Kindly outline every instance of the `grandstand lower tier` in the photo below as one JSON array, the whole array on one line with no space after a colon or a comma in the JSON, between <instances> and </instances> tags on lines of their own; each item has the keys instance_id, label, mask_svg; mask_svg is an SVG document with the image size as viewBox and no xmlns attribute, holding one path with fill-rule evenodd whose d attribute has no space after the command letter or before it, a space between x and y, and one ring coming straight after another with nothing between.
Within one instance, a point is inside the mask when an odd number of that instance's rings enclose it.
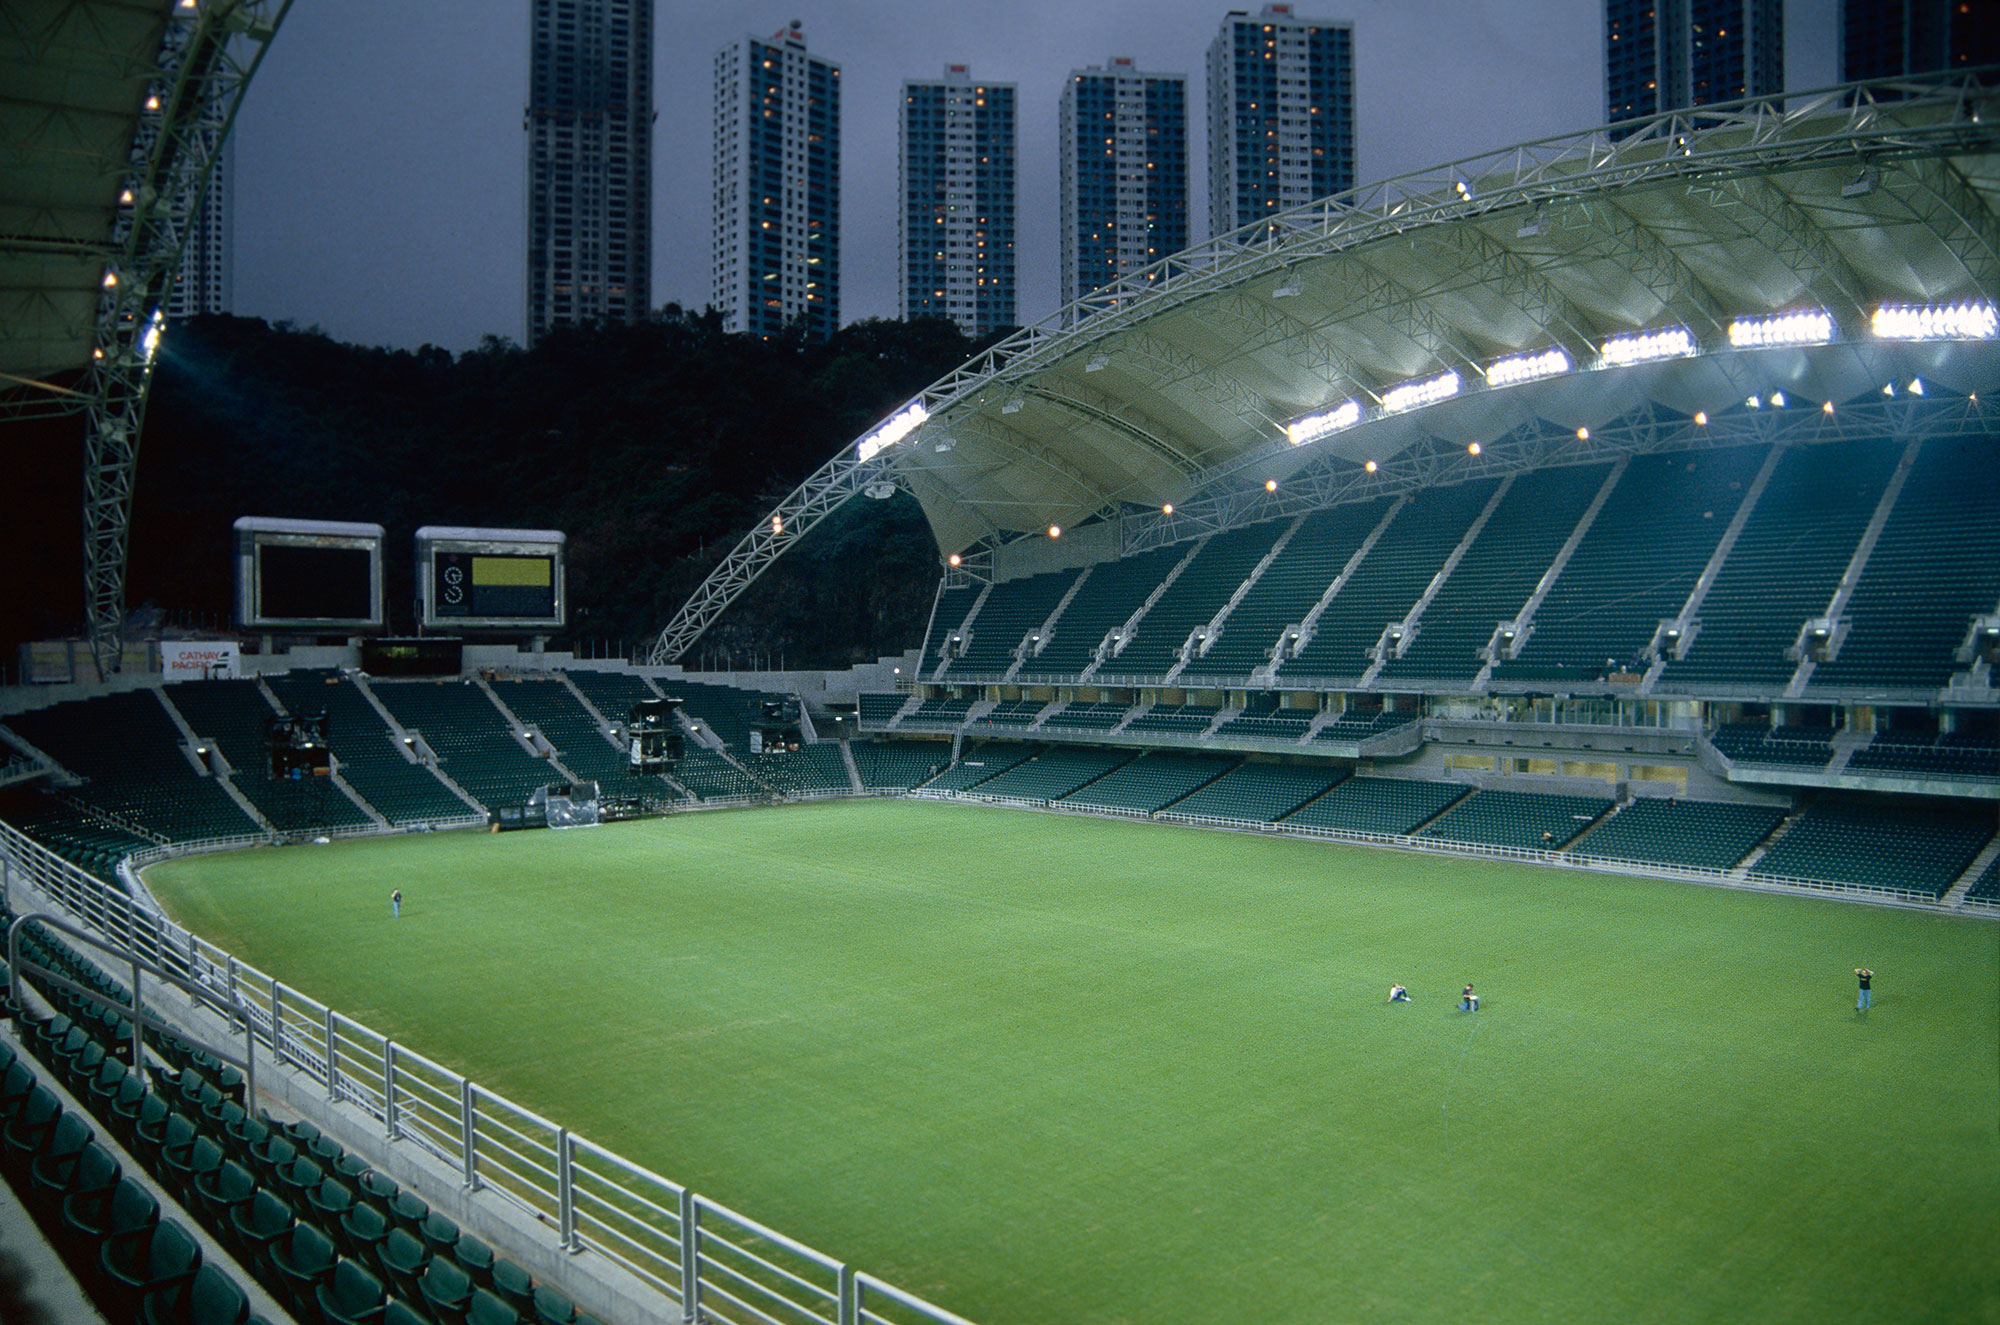
<instances>
[{"instance_id":1,"label":"grandstand lower tier","mask_svg":"<svg viewBox=\"0 0 2000 1325\"><path fill-rule=\"evenodd\" d=\"M1583 737L1556 751L1551 727L1436 721L1413 708L1291 709L1264 696L1173 692L1055 700L861 694L862 739L820 742L796 732L780 739L764 716L790 697L677 677L581 669L459 681L385 681L329 669L176 685L66 703L9 717L0 733L52 763L49 778L0 790L0 816L96 877L115 882L120 859L198 846L465 825L517 806L539 786L585 778L624 815L860 795L917 795L1381 843L1403 848L1530 856L1560 864L1772 886L1829 888L1915 903L1987 906L1995 847L1995 736L1987 715L1969 714L1950 730L1900 725L1861 735L1835 727L1823 709L1792 716L1736 705L1708 732L1621 730L1609 734L1610 763ZM333 756L332 777L278 783L260 765L261 724L273 716L320 715ZM623 722L636 702L675 699L684 743L668 774L632 772ZM1681 761L1664 768L1637 741Z\"/></svg>"}]
</instances>

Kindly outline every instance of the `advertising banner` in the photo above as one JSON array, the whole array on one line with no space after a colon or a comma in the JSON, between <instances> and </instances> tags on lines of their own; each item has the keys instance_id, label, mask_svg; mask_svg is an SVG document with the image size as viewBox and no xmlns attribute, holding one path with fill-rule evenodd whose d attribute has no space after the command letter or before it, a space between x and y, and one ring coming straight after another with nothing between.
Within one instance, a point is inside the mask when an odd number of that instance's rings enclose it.
<instances>
[{"instance_id":1,"label":"advertising banner","mask_svg":"<svg viewBox=\"0 0 2000 1325\"><path fill-rule=\"evenodd\" d=\"M168 681L232 678L237 675L239 647L235 641L183 641L165 640L160 643L163 676Z\"/></svg>"}]
</instances>

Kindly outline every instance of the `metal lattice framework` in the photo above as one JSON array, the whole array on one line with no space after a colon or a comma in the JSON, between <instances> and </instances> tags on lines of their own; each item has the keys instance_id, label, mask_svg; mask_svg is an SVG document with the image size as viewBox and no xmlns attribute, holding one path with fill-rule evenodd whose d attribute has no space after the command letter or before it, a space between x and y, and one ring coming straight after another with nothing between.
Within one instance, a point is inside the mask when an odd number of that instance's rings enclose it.
<instances>
[{"instance_id":1,"label":"metal lattice framework","mask_svg":"<svg viewBox=\"0 0 2000 1325\"><path fill-rule=\"evenodd\" d=\"M129 530L140 435L166 299L219 153L251 78L292 0L177 0L161 53L156 90L149 94L133 141L130 182L120 196L121 207L97 315L92 361L83 391L86 422L84 519L86 610L91 647L101 676L117 670L121 653Z\"/></svg>"},{"instance_id":2,"label":"metal lattice framework","mask_svg":"<svg viewBox=\"0 0 2000 1325\"><path fill-rule=\"evenodd\" d=\"M0 11L0 158L9 167L0 198L0 419L82 414L85 425L85 604L92 647L101 675L118 668L130 517L138 446L164 304L243 93L290 6L290 0L154 0L150 5L84 0L19 0Z\"/></svg>"},{"instance_id":3,"label":"metal lattice framework","mask_svg":"<svg viewBox=\"0 0 2000 1325\"><path fill-rule=\"evenodd\" d=\"M872 431L806 481L768 519L733 549L655 641L653 662L675 659L790 542L854 492L902 488L921 501L941 549L988 566L1009 541L1113 517L1128 551L1386 485L1437 481L1480 439L1491 466L1636 445L1629 432L1686 431L1688 417L1774 385L1819 400L1851 400L1898 373L1933 372L1952 361L1976 389L1995 375L1990 349L1870 343L1867 318L1877 302L1993 300L2000 285L2000 69L1967 74L1856 84L1801 98L1763 98L1661 115L1614 141L1601 129L1476 156L1329 198L1173 255L1004 339L915 396L923 423L887 445ZM1733 318L1800 308L1825 310L1839 329L1834 345L1738 351L1727 338ZM1697 352L1675 361L1607 369L1593 363L1607 336L1665 326L1687 328ZM1564 349L1576 371L1514 386L1487 386L1483 367L1499 355ZM1381 407L1394 385L1449 370L1460 373L1459 396L1397 415ZM1286 421L1354 399L1365 420L1301 447L1289 443Z\"/></svg>"},{"instance_id":4,"label":"metal lattice framework","mask_svg":"<svg viewBox=\"0 0 2000 1325\"><path fill-rule=\"evenodd\" d=\"M1820 400L1851 400L1900 372L1936 372L1956 351L1870 342L1867 319L1878 302L1993 301L2000 284L2000 70L1852 85L1804 97L1759 99L1661 115L1615 141L1601 128L1474 157L1335 196L1197 246L1095 292L993 346L913 399L922 424L889 444L871 431L774 511L787 534L750 533L657 638L651 661L677 658L804 527L792 512L823 513L867 486L890 484L917 497L944 553L991 562L991 554L1054 525L1122 519L1121 546L1142 546L1325 500L1348 485L1413 480L1476 440L1506 456L1516 435L1626 429L1648 403L1681 420L1773 385ZM1735 317L1822 308L1838 327L1833 345L1738 351L1728 339ZM1607 369L1594 362L1611 335L1684 326L1698 352L1673 362ZM1482 366L1510 354L1561 348L1576 371L1519 385L1487 386ZM1450 370L1462 378L1458 396L1398 415L1382 408L1394 386ZM1357 426L1293 447L1285 422L1352 400L1365 415ZM1960 376L1991 377L1991 359L1963 346ZM868 454L866 483L846 476Z\"/></svg>"}]
</instances>

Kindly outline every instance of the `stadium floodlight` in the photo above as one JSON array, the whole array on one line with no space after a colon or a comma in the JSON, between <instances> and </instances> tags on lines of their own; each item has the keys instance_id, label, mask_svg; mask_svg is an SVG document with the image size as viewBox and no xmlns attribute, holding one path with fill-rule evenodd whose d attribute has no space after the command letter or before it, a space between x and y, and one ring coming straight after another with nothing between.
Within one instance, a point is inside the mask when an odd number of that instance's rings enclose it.
<instances>
[{"instance_id":1,"label":"stadium floodlight","mask_svg":"<svg viewBox=\"0 0 2000 1325\"><path fill-rule=\"evenodd\" d=\"M1902 340L1974 340L1993 339L2000 330L2000 313L1990 301L1962 301L1957 303L1938 305L1883 304L1877 308L1871 318L1871 329L1878 338Z\"/></svg>"},{"instance_id":2,"label":"stadium floodlight","mask_svg":"<svg viewBox=\"0 0 2000 1325\"><path fill-rule=\"evenodd\" d=\"M1359 401L1350 398L1331 409L1303 416L1290 422L1286 427L1287 440L1296 447L1353 426L1362 419L1363 409Z\"/></svg>"},{"instance_id":3,"label":"stadium floodlight","mask_svg":"<svg viewBox=\"0 0 2000 1325\"><path fill-rule=\"evenodd\" d=\"M1834 337L1834 323L1830 314L1819 308L1759 317L1738 318L1732 321L1728 330L1731 345L1737 348L1757 348L1792 345L1814 345L1830 343Z\"/></svg>"},{"instance_id":4,"label":"stadium floodlight","mask_svg":"<svg viewBox=\"0 0 2000 1325\"><path fill-rule=\"evenodd\" d=\"M892 415L863 438L857 445L857 459L865 464L884 450L902 440L929 418L928 409L920 399L912 402Z\"/></svg>"},{"instance_id":5,"label":"stadium floodlight","mask_svg":"<svg viewBox=\"0 0 2000 1325\"><path fill-rule=\"evenodd\" d=\"M1455 369L1428 378L1411 380L1390 389L1383 395L1383 408L1390 413L1400 413L1436 402L1458 394L1462 379Z\"/></svg>"},{"instance_id":6,"label":"stadium floodlight","mask_svg":"<svg viewBox=\"0 0 2000 1325\"><path fill-rule=\"evenodd\" d=\"M1908 389L1911 394L1922 396L1924 392L1923 384L1920 378L1916 378L1911 381Z\"/></svg>"},{"instance_id":7,"label":"stadium floodlight","mask_svg":"<svg viewBox=\"0 0 2000 1325\"><path fill-rule=\"evenodd\" d=\"M1569 355L1558 346L1546 350L1508 356L1494 361L1486 366L1484 373L1489 387L1502 387L1562 374L1570 371L1573 365Z\"/></svg>"},{"instance_id":8,"label":"stadium floodlight","mask_svg":"<svg viewBox=\"0 0 2000 1325\"><path fill-rule=\"evenodd\" d=\"M1273 299L1297 297L1303 293L1303 287L1295 277L1288 279L1274 288L1271 295Z\"/></svg>"},{"instance_id":9,"label":"stadium floodlight","mask_svg":"<svg viewBox=\"0 0 2000 1325\"><path fill-rule=\"evenodd\" d=\"M150 363L157 350L166 320L163 308L155 308L141 337L140 346L144 362Z\"/></svg>"},{"instance_id":10,"label":"stadium floodlight","mask_svg":"<svg viewBox=\"0 0 2000 1325\"><path fill-rule=\"evenodd\" d=\"M1024 408L1025 402L1024 398L1018 394L1003 402L1002 409L1003 415L1011 414L1019 412Z\"/></svg>"},{"instance_id":11,"label":"stadium floodlight","mask_svg":"<svg viewBox=\"0 0 2000 1325\"><path fill-rule=\"evenodd\" d=\"M1094 356L1085 363L1085 370L1088 374L1103 370L1108 364L1108 356L1100 353Z\"/></svg>"},{"instance_id":12,"label":"stadium floodlight","mask_svg":"<svg viewBox=\"0 0 2000 1325\"><path fill-rule=\"evenodd\" d=\"M1677 357L1691 357L1697 353L1698 347L1693 334L1684 326L1672 326L1611 337L1601 346L1601 364L1608 367L1620 367Z\"/></svg>"}]
</instances>

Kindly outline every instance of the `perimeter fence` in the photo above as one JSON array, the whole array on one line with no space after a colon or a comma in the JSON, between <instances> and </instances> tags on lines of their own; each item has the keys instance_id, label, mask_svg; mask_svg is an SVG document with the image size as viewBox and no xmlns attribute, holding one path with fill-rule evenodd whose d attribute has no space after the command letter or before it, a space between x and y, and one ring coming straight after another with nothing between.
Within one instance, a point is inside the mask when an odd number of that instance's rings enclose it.
<instances>
[{"instance_id":1,"label":"perimeter fence","mask_svg":"<svg viewBox=\"0 0 2000 1325\"><path fill-rule=\"evenodd\" d=\"M288 986L165 918L142 893L136 897L67 862L6 823L0 825L0 877L11 909L17 877L97 935L186 983L200 1005L249 1039L263 1071L287 1068L321 1087L329 1104L347 1104L378 1124L390 1146L409 1146L451 1167L469 1191L488 1193L527 1212L563 1252L600 1254L678 1306L681 1321L737 1325L972 1325L963 1318L636 1164Z\"/></svg>"}]
</instances>

